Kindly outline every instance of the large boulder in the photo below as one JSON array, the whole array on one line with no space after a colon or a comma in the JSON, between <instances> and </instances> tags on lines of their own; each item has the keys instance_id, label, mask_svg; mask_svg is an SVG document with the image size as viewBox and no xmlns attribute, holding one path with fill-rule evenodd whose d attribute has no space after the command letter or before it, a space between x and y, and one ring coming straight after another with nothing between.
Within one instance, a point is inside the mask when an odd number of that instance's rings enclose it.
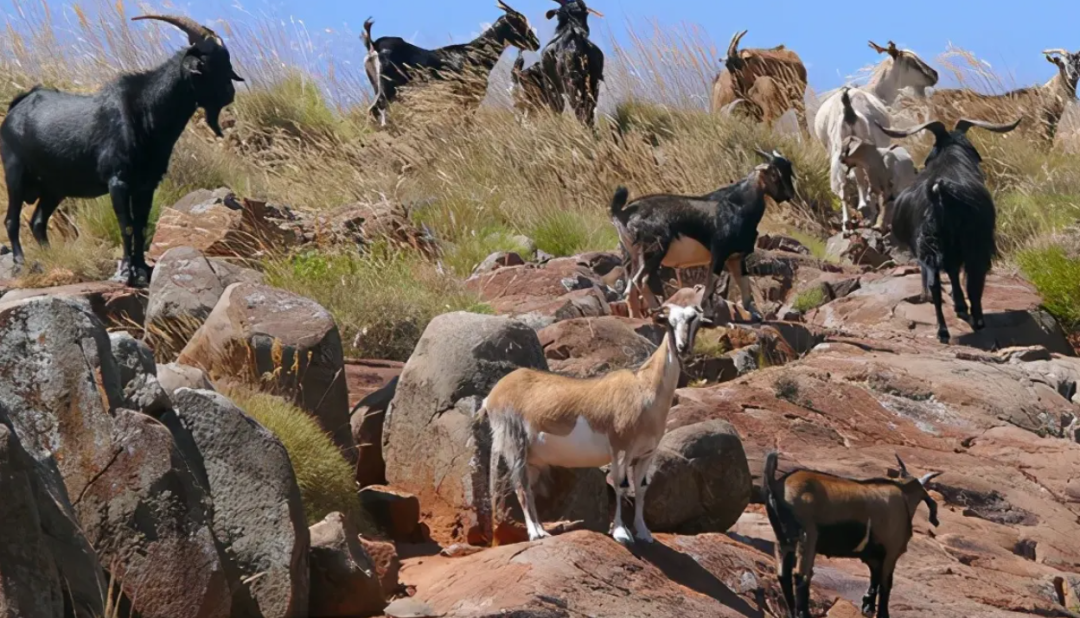
<instances>
[{"instance_id":1,"label":"large boulder","mask_svg":"<svg viewBox=\"0 0 1080 618\"><path fill-rule=\"evenodd\" d=\"M581 377L590 377L604 374L617 369L637 367L655 351L657 344L642 335L639 331L652 335L652 322L609 316L595 318L579 318L561 321L546 327L537 333L552 371Z\"/></svg>"},{"instance_id":2,"label":"large boulder","mask_svg":"<svg viewBox=\"0 0 1080 618\"><path fill-rule=\"evenodd\" d=\"M213 380L234 380L293 398L297 405L312 415L332 438L348 461L356 462L356 451L351 431L341 338L333 317L318 303L284 290L251 283L237 283L227 287L217 305L181 353L178 362L203 368Z\"/></svg>"},{"instance_id":3,"label":"large boulder","mask_svg":"<svg viewBox=\"0 0 1080 618\"><path fill-rule=\"evenodd\" d=\"M149 300L146 310L147 333L161 357L174 357L209 315L227 286L239 282L262 283L264 276L256 271L238 266L223 259L208 256L196 248L184 246L167 250L156 263L149 287Z\"/></svg>"},{"instance_id":4,"label":"large boulder","mask_svg":"<svg viewBox=\"0 0 1080 618\"><path fill-rule=\"evenodd\" d=\"M174 393L173 400L181 422L190 431L201 454L214 504L214 532L236 564L261 615L267 618L305 616L309 597L309 533L294 472L287 453L279 440L222 395L214 392L181 388Z\"/></svg>"},{"instance_id":5,"label":"large boulder","mask_svg":"<svg viewBox=\"0 0 1080 618\"><path fill-rule=\"evenodd\" d=\"M320 522L310 528L311 543L310 564L311 570L309 615L323 617L344 617L355 618L380 615L386 604L377 570L371 558L360 543L357 529L339 512L329 514Z\"/></svg>"},{"instance_id":6,"label":"large boulder","mask_svg":"<svg viewBox=\"0 0 1080 618\"><path fill-rule=\"evenodd\" d=\"M538 266L531 264L501 268L487 273L482 273L469 278L465 286L474 291L499 314L514 315L536 314L557 320L585 317L596 317L611 314L600 277L585 265L579 264L575 258L560 258Z\"/></svg>"},{"instance_id":7,"label":"large boulder","mask_svg":"<svg viewBox=\"0 0 1080 618\"><path fill-rule=\"evenodd\" d=\"M46 539L37 505L38 481L33 459L26 453L14 432L6 425L0 423L0 495L5 496L0 502L0 528L4 531L0 539L0 611L5 615L33 618L51 618L63 615L64 600L59 571Z\"/></svg>"},{"instance_id":8,"label":"large boulder","mask_svg":"<svg viewBox=\"0 0 1080 618\"><path fill-rule=\"evenodd\" d=\"M239 582L227 579L225 565L211 531L212 504L196 481L176 446L168 429L144 414L120 409L115 415L114 460L93 481L79 497L76 509L86 535L139 615L146 617L228 618L231 614L232 602L231 587Z\"/></svg>"},{"instance_id":9,"label":"large boulder","mask_svg":"<svg viewBox=\"0 0 1080 618\"><path fill-rule=\"evenodd\" d=\"M153 353L146 344L134 339L126 330L110 333L113 354L118 366L124 398L123 407L144 413L156 418L172 407L166 391L157 380L157 368Z\"/></svg>"},{"instance_id":10,"label":"large boulder","mask_svg":"<svg viewBox=\"0 0 1080 618\"><path fill-rule=\"evenodd\" d=\"M484 398L499 379L519 366L547 369L542 348L533 330L509 318L459 312L440 315L430 322L402 373L384 424L383 449L388 482L417 496L434 539L441 541L469 540L478 543L492 540L489 487L490 431L487 421L477 422L476 415ZM603 529L607 524L607 495L600 470L579 470L559 479L538 505L544 520L583 520L588 525Z\"/></svg>"},{"instance_id":11,"label":"large boulder","mask_svg":"<svg viewBox=\"0 0 1080 618\"><path fill-rule=\"evenodd\" d=\"M75 301L91 312L108 327L124 328L141 327L144 323L148 296L141 290L134 289L120 283L109 281L98 281L43 288L22 288L9 291L0 299L0 303L7 304L33 298L52 297Z\"/></svg>"},{"instance_id":12,"label":"large boulder","mask_svg":"<svg viewBox=\"0 0 1080 618\"><path fill-rule=\"evenodd\" d=\"M658 449L646 496L645 509L646 523L654 531L676 531L685 533L724 532L736 522L750 501L751 477L745 453L737 431L727 422L714 419L669 431L662 439Z\"/></svg>"},{"instance_id":13,"label":"large boulder","mask_svg":"<svg viewBox=\"0 0 1080 618\"><path fill-rule=\"evenodd\" d=\"M170 207L164 208L156 226L153 241L147 254L154 259L162 257L168 250L178 247L193 247L209 256L232 257L251 257L263 254L266 247L294 246L303 235L297 217L287 208L237 196L226 187L213 190L199 189L185 196Z\"/></svg>"}]
</instances>

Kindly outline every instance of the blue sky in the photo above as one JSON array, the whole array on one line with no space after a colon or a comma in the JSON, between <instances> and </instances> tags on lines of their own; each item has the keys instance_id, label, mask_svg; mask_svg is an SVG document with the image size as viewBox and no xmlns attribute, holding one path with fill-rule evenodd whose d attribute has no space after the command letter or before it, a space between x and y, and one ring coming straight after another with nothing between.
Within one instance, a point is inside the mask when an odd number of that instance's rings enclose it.
<instances>
[{"instance_id":1,"label":"blue sky","mask_svg":"<svg viewBox=\"0 0 1080 618\"><path fill-rule=\"evenodd\" d=\"M603 43L607 35L625 41L628 24L643 32L654 20L666 28L692 24L702 28L720 49L736 29L749 29L744 45L768 47L782 42L799 53L808 67L810 85L819 91L842 85L848 75L880 58L865 44L869 38L884 45L889 38L915 51L930 62L950 44L970 51L991 64L996 73L1010 75L1018 86L1048 80L1055 70L1039 52L1050 47L1080 48L1080 3L1075 0L1044 0L1033 4L947 0L906 0L872 3L834 0L757 2L721 0L686 0L660 3L641 0L592 0L590 6L605 13L606 19L593 19L594 34ZM375 17L375 35L397 35L427 47L468 40L500 14L493 0L351 0L238 0L244 11L301 20L316 37L326 32L357 34L365 17ZM528 16L545 41L551 30L542 13L556 4L548 0L512 0L511 5ZM192 15L210 20L231 0L180 0L177 5L190 7Z\"/></svg>"}]
</instances>

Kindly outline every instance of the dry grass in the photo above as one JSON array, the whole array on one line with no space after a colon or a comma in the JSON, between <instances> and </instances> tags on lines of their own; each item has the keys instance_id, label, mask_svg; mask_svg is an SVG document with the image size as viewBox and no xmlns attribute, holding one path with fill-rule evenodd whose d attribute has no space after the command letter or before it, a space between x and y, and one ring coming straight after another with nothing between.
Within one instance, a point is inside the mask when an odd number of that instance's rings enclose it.
<instances>
[{"instance_id":1,"label":"dry grass","mask_svg":"<svg viewBox=\"0 0 1080 618\"><path fill-rule=\"evenodd\" d=\"M238 70L248 80L223 118L228 138L216 141L197 117L176 148L170 172L155 201L160 208L193 188L227 185L241 194L318 211L355 201L386 199L408 204L416 221L428 225L444 248L437 268L415 256L393 257L387 276L373 272L366 259L343 251L324 256L327 274L313 278L303 274L311 255L281 255L265 264L273 282L322 301L342 324L347 340L359 342L350 352L402 357L433 313L474 304L450 278L464 278L491 251L520 249L515 235L528 236L542 250L557 255L617 247L606 210L616 185L626 185L634 196L654 192L703 193L742 177L757 163L753 148L778 149L794 161L799 183L799 200L768 211L766 225L802 231L798 238L818 255L832 223L835 201L828 188L826 154L819 145L706 113L711 82L719 63L716 46L694 28L632 32L629 46L612 48L601 103L602 118L594 131L571 119L541 114L522 123L507 109L507 57L498 64L483 106L474 112L461 112L457 93L437 88L414 91L407 102L392 108L389 130L372 128L366 112L369 91L362 67L331 48L335 35L355 46L355 33L338 33L325 40L311 36L301 23L243 14L239 19L212 25L226 37ZM39 82L85 91L122 70L148 68L181 47L181 36L170 27L128 22L135 8L93 0L92 10L47 5L19 5L0 44L0 98ZM1080 217L1080 163L1072 154L1076 123L1065 122L1054 150L1047 152L1020 135L989 136L973 131L999 202L1001 247L1008 256ZM112 259L119 236L107 200L73 201L66 204L87 244ZM952 49L938 63L953 63L957 80L987 93L1014 88L976 61ZM926 153L929 141L925 136L908 141L917 160ZM97 277L100 271L82 266L70 268L75 278ZM439 303L449 288L451 301ZM407 301L391 302L396 292Z\"/></svg>"}]
</instances>

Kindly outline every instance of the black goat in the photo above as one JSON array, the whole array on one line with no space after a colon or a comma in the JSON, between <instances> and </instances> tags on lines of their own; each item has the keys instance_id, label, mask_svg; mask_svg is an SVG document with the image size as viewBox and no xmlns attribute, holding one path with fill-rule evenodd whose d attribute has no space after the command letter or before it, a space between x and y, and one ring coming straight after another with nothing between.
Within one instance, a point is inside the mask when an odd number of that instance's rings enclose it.
<instances>
[{"instance_id":1,"label":"black goat","mask_svg":"<svg viewBox=\"0 0 1080 618\"><path fill-rule=\"evenodd\" d=\"M623 187L618 187L611 205L611 215L623 247L627 273L631 277L626 291L632 296L637 289L644 294L643 283L649 283L648 303L654 308L658 305L652 281L661 266L684 268L709 265L703 299L706 315L710 315L717 278L725 265L733 278L739 281L744 306L756 320L762 319L754 306L747 276L746 258L755 250L758 226L764 214L767 196L778 202L790 200L795 194L792 163L775 150L770 154L758 150L767 163L758 166L744 179L704 196L694 197L664 194L645 196L627 205L628 191Z\"/></svg>"},{"instance_id":2,"label":"black goat","mask_svg":"<svg viewBox=\"0 0 1080 618\"><path fill-rule=\"evenodd\" d=\"M591 125L595 123L595 111L604 69L604 54L589 38L588 13L602 17L601 13L586 6L583 0L555 0L561 7L547 11L546 19L558 18L554 37L544 46L539 63L523 70L523 58L519 57L512 72L515 89L515 107L523 111L534 110L546 106L556 113L562 113L567 101L581 122Z\"/></svg>"},{"instance_id":3,"label":"black goat","mask_svg":"<svg viewBox=\"0 0 1080 618\"><path fill-rule=\"evenodd\" d=\"M370 113L385 127L387 106L397 98L398 90L418 80L452 80L478 81L483 77L483 85L470 83L466 88L468 96L479 102L483 97L486 78L508 46L533 51L540 49L539 41L526 17L499 0L497 6L505 12L491 27L471 42L429 50L411 44L398 37L372 38L371 31L373 20L369 18L364 24L364 32L361 36L368 50L365 60L365 70L375 92L375 101L370 108Z\"/></svg>"},{"instance_id":4,"label":"black goat","mask_svg":"<svg viewBox=\"0 0 1080 618\"><path fill-rule=\"evenodd\" d=\"M763 479L767 515L777 540L778 575L790 618L810 618L809 607L810 587L816 555L845 558L858 558L870 568L871 580L862 605L862 615L889 618L889 603L896 563L905 552L913 533L912 520L920 503L925 503L929 510L929 522L935 527L939 525L936 502L927 491L926 484L941 473L929 473L920 478L911 476L899 456L900 480L884 478L854 480L812 470L798 469L776 478L778 454L771 451L766 458Z\"/></svg>"},{"instance_id":5,"label":"black goat","mask_svg":"<svg viewBox=\"0 0 1080 618\"><path fill-rule=\"evenodd\" d=\"M14 98L0 129L0 157L4 167L9 201L6 225L16 264L24 264L23 250L18 236L22 204L38 202L30 225L37 243L47 247L47 223L64 197L93 198L109 193L123 239L124 255L119 274L132 286L145 287L151 272L144 259L146 227L156 189L167 170L173 147L198 107L204 108L208 126L220 137L219 113L235 99L234 81L243 81L233 70L228 50L213 31L186 17L147 15L132 18L161 20L186 32L191 45L151 71L120 76L93 95L78 95L37 87Z\"/></svg>"},{"instance_id":6,"label":"black goat","mask_svg":"<svg viewBox=\"0 0 1080 618\"><path fill-rule=\"evenodd\" d=\"M893 130L878 126L890 137L903 138L927 129L935 135L935 143L915 181L896 198L893 219L893 234L898 242L912 250L920 265L924 290L928 289L934 302L940 343L949 343L949 336L942 308L941 271L949 276L956 316L970 323L975 331L986 327L981 302L986 278L996 253L995 233L996 211L992 196L986 186L980 165L981 156L965 135L969 128L976 127L1000 133L1012 132L1023 118L1010 124L998 125L976 120L960 119L951 133L941 121L933 121L905 130ZM966 272L968 301L972 304L970 315L959 278L961 267Z\"/></svg>"}]
</instances>

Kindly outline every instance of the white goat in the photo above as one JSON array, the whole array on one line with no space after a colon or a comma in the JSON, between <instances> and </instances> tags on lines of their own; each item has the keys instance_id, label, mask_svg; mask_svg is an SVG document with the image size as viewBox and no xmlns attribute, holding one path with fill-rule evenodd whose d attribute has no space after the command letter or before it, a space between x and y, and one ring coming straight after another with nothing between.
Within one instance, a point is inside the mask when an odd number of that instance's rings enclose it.
<instances>
[{"instance_id":1,"label":"white goat","mask_svg":"<svg viewBox=\"0 0 1080 618\"><path fill-rule=\"evenodd\" d=\"M903 89L910 88L917 97L925 97L925 89L936 84L939 75L910 50L899 50L891 40L887 49L870 42L870 47L879 53L886 53L890 56L878 66L866 86L859 88L846 87L828 96L819 108L814 120L814 134L830 154L830 182L832 191L841 198L843 226L847 229L849 217L844 185L847 176L838 158L841 143L846 137L854 135L879 147L887 147L891 140L876 127L876 122L888 127L882 120L891 121L889 108ZM861 183L856 173L856 181L859 193L858 208L863 212L868 206L869 188L864 178Z\"/></svg>"},{"instance_id":2,"label":"white goat","mask_svg":"<svg viewBox=\"0 0 1080 618\"><path fill-rule=\"evenodd\" d=\"M872 193L879 200L866 215L874 222L874 228L882 229L891 225L893 202L898 195L915 181L917 174L914 162L909 152L901 146L895 145L885 148L877 148L855 136L847 136L842 143L838 160L848 168L856 168L856 174L865 175Z\"/></svg>"},{"instance_id":3,"label":"white goat","mask_svg":"<svg viewBox=\"0 0 1080 618\"><path fill-rule=\"evenodd\" d=\"M548 465L573 468L599 467L610 463L617 497L612 536L623 544L633 540L622 519L621 505L628 474L632 467L635 496L635 525L637 539L651 543L653 538L644 521L645 478L665 429L667 417L681 371L680 356L692 350L698 326L711 324L698 306L666 306L653 319L667 327L667 333L655 352L637 371L618 370L598 378L578 379L526 368L517 369L500 380L483 403L481 413L489 417L492 435L490 482L493 514L497 512L499 459L505 460L524 515L530 541L549 536L542 526L534 501L531 483Z\"/></svg>"}]
</instances>

